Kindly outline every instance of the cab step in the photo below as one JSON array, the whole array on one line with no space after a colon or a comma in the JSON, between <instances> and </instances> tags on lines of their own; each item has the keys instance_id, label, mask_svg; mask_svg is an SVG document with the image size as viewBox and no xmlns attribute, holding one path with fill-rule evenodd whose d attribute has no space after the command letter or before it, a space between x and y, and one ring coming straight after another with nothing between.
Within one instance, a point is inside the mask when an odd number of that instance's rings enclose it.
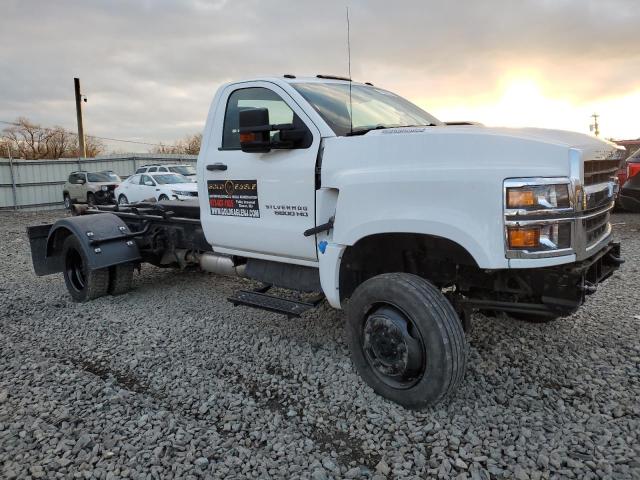
<instances>
[{"instance_id":1,"label":"cab step","mask_svg":"<svg viewBox=\"0 0 640 480\"><path fill-rule=\"evenodd\" d=\"M324 299L324 295L320 294L304 301L280 297L265 293L271 287L264 287L253 291L247 290L241 290L228 297L228 301L235 306L242 305L265 310L285 315L290 318L293 317L299 317L305 312L316 307Z\"/></svg>"}]
</instances>

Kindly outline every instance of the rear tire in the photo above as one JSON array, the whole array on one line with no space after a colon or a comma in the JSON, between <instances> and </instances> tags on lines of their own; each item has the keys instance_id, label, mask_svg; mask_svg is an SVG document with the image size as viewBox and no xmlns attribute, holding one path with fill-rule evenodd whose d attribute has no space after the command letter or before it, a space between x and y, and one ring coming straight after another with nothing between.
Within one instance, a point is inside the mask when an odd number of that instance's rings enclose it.
<instances>
[{"instance_id":1,"label":"rear tire","mask_svg":"<svg viewBox=\"0 0 640 480\"><path fill-rule=\"evenodd\" d=\"M105 268L101 269L93 270L88 269L89 262L79 241L74 235L70 235L65 240L63 244L62 252L64 263L63 275L67 289L73 300L77 302L85 302L106 295L109 287L109 269Z\"/></svg>"},{"instance_id":2,"label":"rear tire","mask_svg":"<svg viewBox=\"0 0 640 480\"><path fill-rule=\"evenodd\" d=\"M110 276L108 292L112 295L120 295L126 293L131 290L133 279L134 263L127 263L125 264L117 265L110 268Z\"/></svg>"},{"instance_id":3,"label":"rear tire","mask_svg":"<svg viewBox=\"0 0 640 480\"><path fill-rule=\"evenodd\" d=\"M408 408L417 409L435 405L449 396L457 387L463 378L466 365L466 343L461 323L453 307L439 289L423 278L407 273L391 273L376 276L361 284L355 291L350 301L346 328L347 338L355 368L362 377L378 394Z\"/></svg>"}]
</instances>

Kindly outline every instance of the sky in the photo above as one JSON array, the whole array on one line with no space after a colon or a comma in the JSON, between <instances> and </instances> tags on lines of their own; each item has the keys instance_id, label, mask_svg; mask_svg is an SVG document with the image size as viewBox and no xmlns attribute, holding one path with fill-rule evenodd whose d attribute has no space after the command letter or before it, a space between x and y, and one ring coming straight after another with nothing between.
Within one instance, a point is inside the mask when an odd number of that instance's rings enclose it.
<instances>
[{"instance_id":1,"label":"sky","mask_svg":"<svg viewBox=\"0 0 640 480\"><path fill-rule=\"evenodd\" d=\"M470 120L493 126L526 126L567 129L588 133L592 113L598 113L603 138L640 138L640 0L485 0L479 1L383 0L156 0L66 1L3 0L0 6L0 121L26 117L45 126L59 125L76 130L73 77L80 77L87 101L84 107L85 132L99 136L153 143L168 143L202 130L215 89L224 82L263 75L314 75L318 73L344 75L348 74L346 8L350 11L352 79L370 82L408 98L443 121ZM149 146L105 141L111 151L148 151Z\"/></svg>"}]
</instances>

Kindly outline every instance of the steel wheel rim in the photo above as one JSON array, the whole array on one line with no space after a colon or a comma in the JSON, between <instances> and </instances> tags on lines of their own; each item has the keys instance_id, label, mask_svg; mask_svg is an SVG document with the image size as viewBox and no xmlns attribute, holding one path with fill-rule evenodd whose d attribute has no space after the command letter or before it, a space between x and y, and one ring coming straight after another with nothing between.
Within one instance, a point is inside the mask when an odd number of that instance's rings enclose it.
<instances>
[{"instance_id":1,"label":"steel wheel rim","mask_svg":"<svg viewBox=\"0 0 640 480\"><path fill-rule=\"evenodd\" d=\"M74 249L68 251L65 262L65 265L67 276L72 287L79 292L83 291L86 285L86 280L84 264L82 257L78 251Z\"/></svg>"},{"instance_id":2,"label":"steel wheel rim","mask_svg":"<svg viewBox=\"0 0 640 480\"><path fill-rule=\"evenodd\" d=\"M362 327L362 347L366 361L378 379L388 386L397 389L408 389L415 385L422 377L426 369L427 357L423 339L411 318L395 306L384 304L372 309L367 315Z\"/></svg>"}]
</instances>

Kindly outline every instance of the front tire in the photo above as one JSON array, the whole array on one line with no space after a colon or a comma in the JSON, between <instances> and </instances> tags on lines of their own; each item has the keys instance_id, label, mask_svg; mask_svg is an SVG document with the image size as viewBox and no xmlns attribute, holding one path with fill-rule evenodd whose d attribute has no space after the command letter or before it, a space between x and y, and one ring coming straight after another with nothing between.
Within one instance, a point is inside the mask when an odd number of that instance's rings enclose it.
<instances>
[{"instance_id":1,"label":"front tire","mask_svg":"<svg viewBox=\"0 0 640 480\"><path fill-rule=\"evenodd\" d=\"M123 194L120 194L118 198L118 204L120 205L124 205L129 204L128 198Z\"/></svg>"},{"instance_id":2,"label":"front tire","mask_svg":"<svg viewBox=\"0 0 640 480\"><path fill-rule=\"evenodd\" d=\"M75 302L85 302L106 295L109 287L109 268L93 270L88 269L89 262L79 241L74 235L70 235L65 240L63 244L62 253L64 261L64 266L63 275L67 289Z\"/></svg>"},{"instance_id":3,"label":"front tire","mask_svg":"<svg viewBox=\"0 0 640 480\"><path fill-rule=\"evenodd\" d=\"M418 276L404 273L391 273L376 276L366 281L356 289L349 304L347 324L347 338L355 368L363 378L378 394L408 408L419 409L437 404L450 395L462 380L466 365L466 345L462 325L453 307L446 298L433 284Z\"/></svg>"},{"instance_id":4,"label":"front tire","mask_svg":"<svg viewBox=\"0 0 640 480\"><path fill-rule=\"evenodd\" d=\"M94 206L96 202L95 197L95 195L91 192L90 191L87 195L87 204L90 206Z\"/></svg>"},{"instance_id":5,"label":"front tire","mask_svg":"<svg viewBox=\"0 0 640 480\"><path fill-rule=\"evenodd\" d=\"M72 209L72 201L69 195L65 193L63 197L64 203L64 208L69 211Z\"/></svg>"},{"instance_id":6,"label":"front tire","mask_svg":"<svg viewBox=\"0 0 640 480\"><path fill-rule=\"evenodd\" d=\"M158 201L164 201L169 200L169 197L167 195L163 194L161 194L158 199Z\"/></svg>"}]
</instances>

